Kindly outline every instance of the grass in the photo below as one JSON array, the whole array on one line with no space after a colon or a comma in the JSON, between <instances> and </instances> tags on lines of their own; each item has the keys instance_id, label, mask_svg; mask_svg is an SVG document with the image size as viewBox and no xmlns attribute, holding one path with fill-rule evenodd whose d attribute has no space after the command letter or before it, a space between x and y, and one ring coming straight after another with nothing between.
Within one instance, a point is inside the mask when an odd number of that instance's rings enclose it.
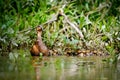
<instances>
[{"instance_id":1,"label":"grass","mask_svg":"<svg viewBox=\"0 0 120 80\"><path fill-rule=\"evenodd\" d=\"M56 1L51 2L47 0L43 1L40 0L36 1L33 0L29 1L27 0L23 1L9 0L7 1L1 0L1 5L2 7L0 9L4 11L1 12L0 27L0 51L3 52L7 51L10 52L14 49L19 48L30 47L36 39L36 34L35 27L39 25L44 23L52 18L53 18L52 14L56 14L63 4L65 4L65 7L63 8L64 12L68 17L72 23L73 23L79 26L78 27L82 32L84 36L84 39L80 39L76 31L69 25L65 22L63 17L59 17L58 21L53 21L52 23L44 25L43 27L44 31L42 36L45 43L49 48L49 49L56 50L60 53L64 52L67 48L74 49L72 50L81 49L99 50L104 53L108 53L112 55L116 53L119 53L120 46L120 27L119 29L120 22L119 15L119 11L116 11L116 13L112 13L112 10L120 8L119 7L115 1L108 0L108 2L106 1L101 1L97 0L95 1L96 2L84 0L86 1L78 0L68 1L68 3L65 3L65 1L60 1L60 3ZM111 4L115 4L112 7ZM3 5L6 4L5 6Z\"/></svg>"}]
</instances>

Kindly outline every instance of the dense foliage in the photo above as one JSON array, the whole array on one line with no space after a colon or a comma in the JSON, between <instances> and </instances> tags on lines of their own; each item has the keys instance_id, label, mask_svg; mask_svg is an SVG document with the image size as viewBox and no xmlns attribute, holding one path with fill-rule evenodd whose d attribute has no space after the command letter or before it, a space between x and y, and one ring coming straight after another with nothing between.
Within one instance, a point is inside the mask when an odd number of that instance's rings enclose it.
<instances>
[{"instance_id":1,"label":"dense foliage","mask_svg":"<svg viewBox=\"0 0 120 80\"><path fill-rule=\"evenodd\" d=\"M65 14L67 15L71 22L78 26L78 27L82 32L84 36L84 40L80 38L77 33L70 25L66 24L62 16L56 21L54 21L43 26L44 31L42 37L43 35L43 40L47 46L51 49L56 50L60 53L63 53L67 48L75 50L78 49L82 49L99 50L104 52L102 53L109 53L113 55L120 52L120 7L119 5L120 1L118 0L23 0L0 0L0 29L0 51L3 52L10 51L14 49L15 48L22 48L27 47L29 48L36 39L36 34L35 27L48 21L53 17L55 13L56 15L58 11L61 7L63 9Z\"/></svg>"}]
</instances>

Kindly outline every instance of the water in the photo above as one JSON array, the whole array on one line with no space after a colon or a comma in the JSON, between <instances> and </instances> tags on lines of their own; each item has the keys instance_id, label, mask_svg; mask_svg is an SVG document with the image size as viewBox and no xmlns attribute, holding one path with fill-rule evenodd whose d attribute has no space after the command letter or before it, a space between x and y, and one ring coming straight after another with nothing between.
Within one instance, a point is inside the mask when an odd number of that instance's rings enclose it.
<instances>
[{"instance_id":1,"label":"water","mask_svg":"<svg viewBox=\"0 0 120 80\"><path fill-rule=\"evenodd\" d=\"M73 57L61 56L47 57L43 57L43 59L42 59L39 57L21 56L19 56L15 59L13 59L9 57L2 57L1 55L0 60L0 80L120 80L120 76L119 78L120 72L120 64L117 64L117 65L105 62L102 61L103 57L95 57L97 56L89 57Z\"/></svg>"}]
</instances>

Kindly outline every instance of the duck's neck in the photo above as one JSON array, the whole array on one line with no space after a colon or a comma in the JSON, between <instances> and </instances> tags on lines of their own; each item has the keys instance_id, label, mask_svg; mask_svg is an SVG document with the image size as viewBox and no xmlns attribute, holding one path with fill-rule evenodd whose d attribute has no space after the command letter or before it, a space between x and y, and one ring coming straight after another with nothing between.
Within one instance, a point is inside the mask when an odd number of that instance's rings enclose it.
<instances>
[{"instance_id":1,"label":"duck's neck","mask_svg":"<svg viewBox=\"0 0 120 80\"><path fill-rule=\"evenodd\" d=\"M37 39L41 41L42 41L42 39L41 34L43 33L39 32L37 34Z\"/></svg>"}]
</instances>

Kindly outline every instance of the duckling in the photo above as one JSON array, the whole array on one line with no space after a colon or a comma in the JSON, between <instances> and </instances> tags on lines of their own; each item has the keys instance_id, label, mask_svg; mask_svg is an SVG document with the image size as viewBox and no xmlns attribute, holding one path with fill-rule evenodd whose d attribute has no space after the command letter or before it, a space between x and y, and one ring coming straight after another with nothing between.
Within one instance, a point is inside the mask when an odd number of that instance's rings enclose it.
<instances>
[{"instance_id":1,"label":"duckling","mask_svg":"<svg viewBox=\"0 0 120 80\"><path fill-rule=\"evenodd\" d=\"M32 56L39 56L40 54L41 52L43 56L48 56L49 55L49 51L45 44L43 43L41 35L42 35L42 28L43 27L39 26L36 28L37 32L37 39L31 49L30 52Z\"/></svg>"}]
</instances>

